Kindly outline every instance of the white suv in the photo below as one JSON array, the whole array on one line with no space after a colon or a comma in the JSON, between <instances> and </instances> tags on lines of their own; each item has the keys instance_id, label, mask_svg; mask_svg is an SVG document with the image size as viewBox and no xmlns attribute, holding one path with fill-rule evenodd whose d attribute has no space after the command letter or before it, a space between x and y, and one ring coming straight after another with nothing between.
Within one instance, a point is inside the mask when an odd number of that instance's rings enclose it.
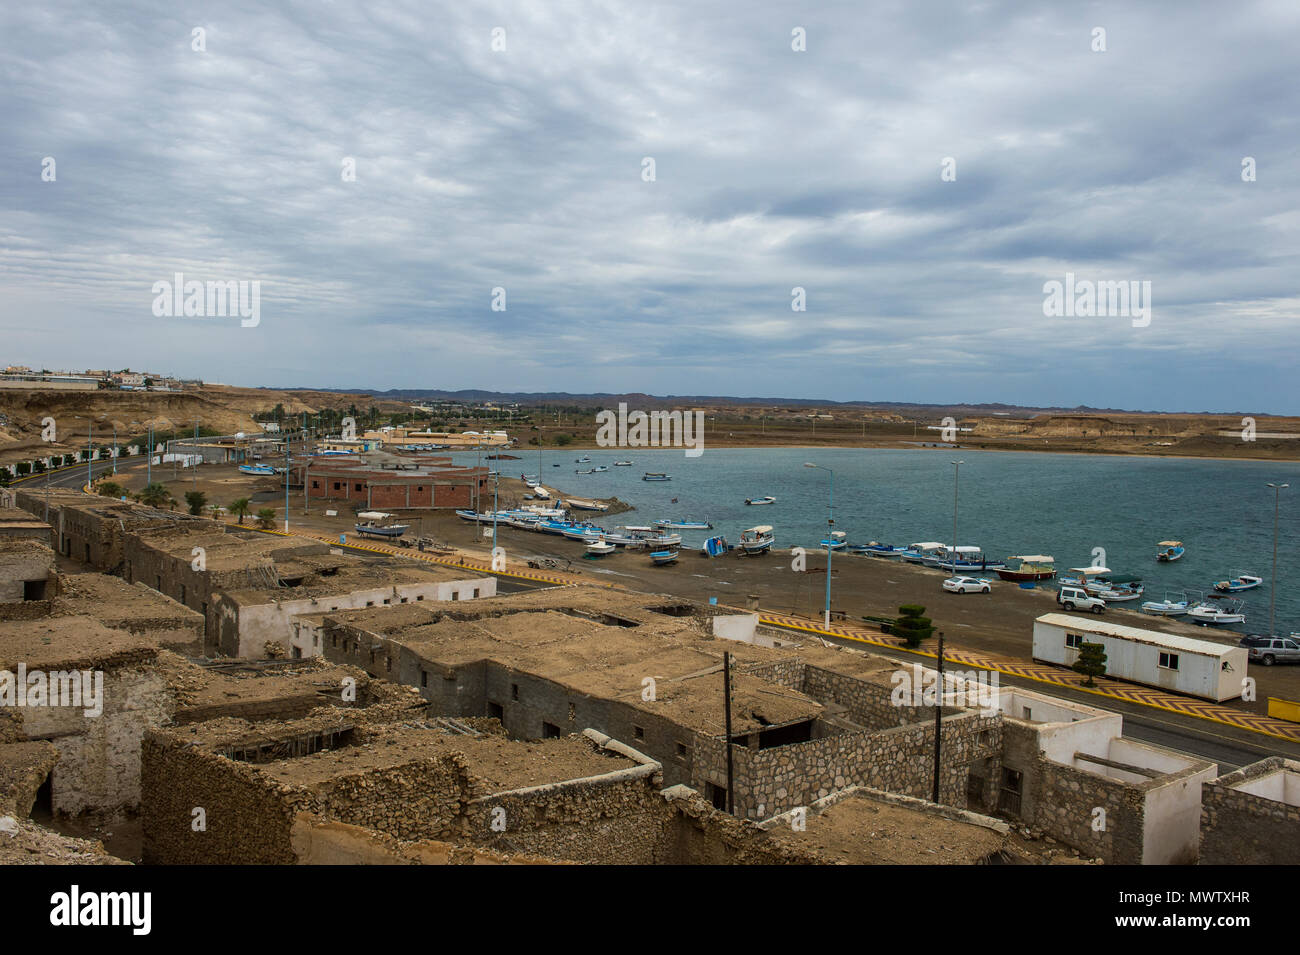
<instances>
[{"instance_id":1,"label":"white suv","mask_svg":"<svg viewBox=\"0 0 1300 955\"><path fill-rule=\"evenodd\" d=\"M1100 614L1105 609L1106 605L1103 599L1089 595L1083 589L1075 587L1062 587L1058 593L1057 600L1066 610L1085 609Z\"/></svg>"}]
</instances>

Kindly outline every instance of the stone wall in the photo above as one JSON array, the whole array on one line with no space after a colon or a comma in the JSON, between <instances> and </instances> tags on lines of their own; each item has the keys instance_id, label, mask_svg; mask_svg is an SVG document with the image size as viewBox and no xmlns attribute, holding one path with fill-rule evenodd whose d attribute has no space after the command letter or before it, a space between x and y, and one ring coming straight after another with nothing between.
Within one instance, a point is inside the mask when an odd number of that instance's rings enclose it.
<instances>
[{"instance_id":1,"label":"stone wall","mask_svg":"<svg viewBox=\"0 0 1300 955\"><path fill-rule=\"evenodd\" d=\"M876 732L839 734L802 743L757 750L733 746L736 814L744 818L762 819L812 802L853 784L923 798L932 796L934 740L933 720ZM984 717L973 711L943 717L940 802L965 808L972 764L979 763L979 778L997 778L1000 762L1001 716ZM708 784L726 787L726 750L720 739L701 738L696 753L692 787L701 790Z\"/></svg>"},{"instance_id":2,"label":"stone wall","mask_svg":"<svg viewBox=\"0 0 1300 955\"><path fill-rule=\"evenodd\" d=\"M1073 768L1039 756L1034 774L1038 781L1035 815L1025 817L1035 827L1084 853L1101 858L1107 863L1137 865L1143 862L1145 794L1140 787ZM1104 828L1099 828L1102 819L1096 809L1104 810Z\"/></svg>"},{"instance_id":3,"label":"stone wall","mask_svg":"<svg viewBox=\"0 0 1300 955\"><path fill-rule=\"evenodd\" d=\"M1289 770L1293 774L1300 774L1300 763L1279 757L1271 757L1202 785L1202 796L1200 863L1214 865L1300 865L1300 806L1243 791L1234 787L1274 772Z\"/></svg>"}]
</instances>

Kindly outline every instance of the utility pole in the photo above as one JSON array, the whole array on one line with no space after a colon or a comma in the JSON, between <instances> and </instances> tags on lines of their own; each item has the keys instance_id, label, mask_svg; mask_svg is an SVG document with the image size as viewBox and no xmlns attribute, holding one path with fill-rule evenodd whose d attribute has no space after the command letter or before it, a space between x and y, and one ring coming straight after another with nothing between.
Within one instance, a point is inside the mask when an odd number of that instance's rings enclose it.
<instances>
[{"instance_id":1,"label":"utility pole","mask_svg":"<svg viewBox=\"0 0 1300 955\"><path fill-rule=\"evenodd\" d=\"M1274 624L1275 597L1277 588L1276 584L1278 528L1278 521L1280 490L1288 488L1290 484L1276 484L1270 483L1266 485L1275 490L1275 512L1272 569L1272 579L1270 591L1270 603L1269 628L1268 635L1271 637L1276 635Z\"/></svg>"},{"instance_id":2,"label":"utility pole","mask_svg":"<svg viewBox=\"0 0 1300 955\"><path fill-rule=\"evenodd\" d=\"M941 630L938 635L937 657L938 661L938 678L934 732L935 737L934 754L934 774L932 796L932 802L936 804L940 803L941 749L941 726L944 690L944 635Z\"/></svg>"},{"instance_id":3,"label":"utility pole","mask_svg":"<svg viewBox=\"0 0 1300 955\"><path fill-rule=\"evenodd\" d=\"M954 574L956 574L957 550L958 545L957 540L958 500L959 478L959 468L963 461L954 461L955 470L954 475L954 503L953 526L953 549L950 556L950 568Z\"/></svg>"},{"instance_id":4,"label":"utility pole","mask_svg":"<svg viewBox=\"0 0 1300 955\"><path fill-rule=\"evenodd\" d=\"M734 815L734 775L732 745L732 719L730 661L730 653L724 650L724 685L725 707L725 734L727 782L726 811L729 815Z\"/></svg>"},{"instance_id":5,"label":"utility pole","mask_svg":"<svg viewBox=\"0 0 1300 955\"><path fill-rule=\"evenodd\" d=\"M286 446L285 451L285 501L284 530L287 535L289 532L289 498L290 494L289 490L291 465L290 442L286 434L285 441Z\"/></svg>"},{"instance_id":6,"label":"utility pole","mask_svg":"<svg viewBox=\"0 0 1300 955\"><path fill-rule=\"evenodd\" d=\"M198 453L198 434L199 420L196 417L194 433L194 448L196 453ZM193 465L194 469L193 474L193 491L197 494L197 474L198 460L196 460Z\"/></svg>"}]
</instances>

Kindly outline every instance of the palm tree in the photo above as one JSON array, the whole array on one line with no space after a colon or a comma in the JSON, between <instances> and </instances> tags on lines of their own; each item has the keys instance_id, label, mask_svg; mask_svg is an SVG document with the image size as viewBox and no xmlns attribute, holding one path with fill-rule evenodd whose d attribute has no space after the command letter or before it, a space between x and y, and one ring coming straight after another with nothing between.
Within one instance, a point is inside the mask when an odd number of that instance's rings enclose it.
<instances>
[{"instance_id":1,"label":"palm tree","mask_svg":"<svg viewBox=\"0 0 1300 955\"><path fill-rule=\"evenodd\" d=\"M140 494L141 502L152 507L162 507L172 500L172 496L163 484L155 482L148 485Z\"/></svg>"},{"instance_id":2,"label":"palm tree","mask_svg":"<svg viewBox=\"0 0 1300 955\"><path fill-rule=\"evenodd\" d=\"M228 507L229 512L235 514L238 518L238 524L242 525L244 516L251 510L251 503L249 498L241 498L232 502Z\"/></svg>"},{"instance_id":3,"label":"palm tree","mask_svg":"<svg viewBox=\"0 0 1300 955\"><path fill-rule=\"evenodd\" d=\"M274 525L276 514L275 508L266 507L259 510L256 515L260 529L269 529Z\"/></svg>"}]
</instances>

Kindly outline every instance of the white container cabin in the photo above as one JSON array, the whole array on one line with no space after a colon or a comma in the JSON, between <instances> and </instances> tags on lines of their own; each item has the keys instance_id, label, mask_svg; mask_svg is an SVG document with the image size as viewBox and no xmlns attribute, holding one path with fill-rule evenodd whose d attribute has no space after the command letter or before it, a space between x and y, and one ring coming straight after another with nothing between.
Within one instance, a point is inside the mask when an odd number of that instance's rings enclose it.
<instances>
[{"instance_id":1,"label":"white container cabin","mask_svg":"<svg viewBox=\"0 0 1300 955\"><path fill-rule=\"evenodd\" d=\"M1248 650L1243 647L1137 628L1060 613L1048 613L1035 620L1033 636L1033 659L1068 667L1078 661L1081 643L1101 643L1106 653L1106 676L1216 701L1222 701L1242 696L1243 679L1247 674Z\"/></svg>"}]
</instances>

